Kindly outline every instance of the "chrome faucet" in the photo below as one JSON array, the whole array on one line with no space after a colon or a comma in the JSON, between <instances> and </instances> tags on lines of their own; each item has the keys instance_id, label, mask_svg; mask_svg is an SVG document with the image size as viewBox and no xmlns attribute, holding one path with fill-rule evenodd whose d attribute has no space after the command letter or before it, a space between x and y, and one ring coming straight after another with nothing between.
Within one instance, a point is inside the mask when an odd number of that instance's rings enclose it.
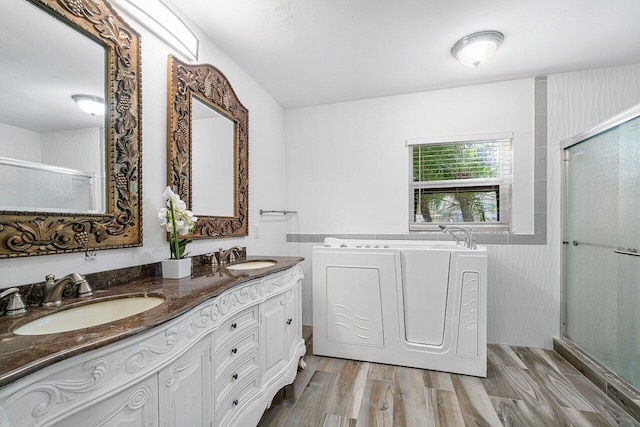
<instances>
[{"instance_id":1,"label":"chrome faucet","mask_svg":"<svg viewBox=\"0 0 640 427\"><path fill-rule=\"evenodd\" d=\"M22 299L18 288L13 287L5 290L0 293L0 301L7 297L8 299L7 305L3 315L14 315L21 314L26 312L26 307Z\"/></svg>"},{"instance_id":2,"label":"chrome faucet","mask_svg":"<svg viewBox=\"0 0 640 427\"><path fill-rule=\"evenodd\" d=\"M475 249L476 243L475 245L475 240L472 236L471 230L469 227L449 226L439 225L439 228L445 233L449 233L453 237L457 244L463 244L460 240L455 234L456 231L460 231L465 233L465 237L464 248Z\"/></svg>"},{"instance_id":3,"label":"chrome faucet","mask_svg":"<svg viewBox=\"0 0 640 427\"><path fill-rule=\"evenodd\" d=\"M48 307L55 306L59 306L62 302L63 295L66 285L70 283L78 286L77 287L76 296L81 298L93 296L93 291L84 277L77 273L71 273L56 281L54 275L50 274L46 276L45 291L42 305Z\"/></svg>"},{"instance_id":4,"label":"chrome faucet","mask_svg":"<svg viewBox=\"0 0 640 427\"><path fill-rule=\"evenodd\" d=\"M215 254L215 258L218 265L223 265L233 261L238 261L246 258L246 247L241 247L237 245L232 247L227 250L220 248Z\"/></svg>"}]
</instances>

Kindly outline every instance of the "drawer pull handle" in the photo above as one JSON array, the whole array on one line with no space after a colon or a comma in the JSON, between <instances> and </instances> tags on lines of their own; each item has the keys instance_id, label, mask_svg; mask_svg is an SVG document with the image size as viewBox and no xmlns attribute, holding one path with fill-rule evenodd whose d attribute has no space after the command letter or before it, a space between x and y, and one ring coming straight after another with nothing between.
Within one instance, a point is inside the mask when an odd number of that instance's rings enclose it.
<instances>
[{"instance_id":1,"label":"drawer pull handle","mask_svg":"<svg viewBox=\"0 0 640 427\"><path fill-rule=\"evenodd\" d=\"M233 323L232 325L231 323L231 329L236 329L237 327L237 323Z\"/></svg>"},{"instance_id":2,"label":"drawer pull handle","mask_svg":"<svg viewBox=\"0 0 640 427\"><path fill-rule=\"evenodd\" d=\"M234 354L236 354L238 350L236 349L238 348L234 348L230 351Z\"/></svg>"},{"instance_id":3,"label":"drawer pull handle","mask_svg":"<svg viewBox=\"0 0 640 427\"><path fill-rule=\"evenodd\" d=\"M235 372L232 376L233 380L237 380L238 378L238 374L236 373Z\"/></svg>"},{"instance_id":4,"label":"drawer pull handle","mask_svg":"<svg viewBox=\"0 0 640 427\"><path fill-rule=\"evenodd\" d=\"M234 406L237 406L239 402L236 398L235 400L232 401L234 402L232 402Z\"/></svg>"},{"instance_id":5,"label":"drawer pull handle","mask_svg":"<svg viewBox=\"0 0 640 427\"><path fill-rule=\"evenodd\" d=\"M293 319L291 318L289 318L286 323L289 325L291 324Z\"/></svg>"}]
</instances>

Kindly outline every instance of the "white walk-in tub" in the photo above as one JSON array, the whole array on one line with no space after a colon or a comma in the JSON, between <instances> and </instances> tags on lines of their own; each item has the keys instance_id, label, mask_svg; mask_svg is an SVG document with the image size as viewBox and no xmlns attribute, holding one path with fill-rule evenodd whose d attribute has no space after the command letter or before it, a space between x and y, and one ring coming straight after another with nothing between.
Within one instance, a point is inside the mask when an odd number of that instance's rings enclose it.
<instances>
[{"instance_id":1,"label":"white walk-in tub","mask_svg":"<svg viewBox=\"0 0 640 427\"><path fill-rule=\"evenodd\" d=\"M320 355L437 370L486 377L487 253L485 247L478 246L474 249L468 249L453 242L413 241L350 240L327 238L323 245L313 249L313 350L316 355Z\"/></svg>"}]
</instances>

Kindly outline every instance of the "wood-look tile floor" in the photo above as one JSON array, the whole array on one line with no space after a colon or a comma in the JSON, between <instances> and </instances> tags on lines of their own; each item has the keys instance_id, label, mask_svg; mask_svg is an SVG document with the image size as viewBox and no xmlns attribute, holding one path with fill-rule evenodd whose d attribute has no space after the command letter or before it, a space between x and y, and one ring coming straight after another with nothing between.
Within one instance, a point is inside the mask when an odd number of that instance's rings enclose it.
<instances>
[{"instance_id":1,"label":"wood-look tile floor","mask_svg":"<svg viewBox=\"0 0 640 427\"><path fill-rule=\"evenodd\" d=\"M486 379L427 370L316 356L312 354L310 328L304 328L308 347L305 370L301 370L292 386L281 390L261 419L259 426L313 427L330 426L387 426L392 427L441 426L636 426L640 425L554 351L535 348L488 345L488 374Z\"/></svg>"}]
</instances>

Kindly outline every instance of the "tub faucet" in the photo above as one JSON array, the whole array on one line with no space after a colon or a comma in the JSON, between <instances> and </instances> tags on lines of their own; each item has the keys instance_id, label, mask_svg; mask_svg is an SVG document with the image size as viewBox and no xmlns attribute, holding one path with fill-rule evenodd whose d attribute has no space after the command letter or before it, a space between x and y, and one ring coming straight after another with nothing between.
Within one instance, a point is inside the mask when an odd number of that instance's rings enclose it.
<instances>
[{"instance_id":1,"label":"tub faucet","mask_svg":"<svg viewBox=\"0 0 640 427\"><path fill-rule=\"evenodd\" d=\"M5 297L8 298L6 308L3 314L8 316L13 315L21 314L26 312L26 307L22 299L18 288L13 287L5 290L0 293L0 300L4 299Z\"/></svg>"},{"instance_id":2,"label":"tub faucet","mask_svg":"<svg viewBox=\"0 0 640 427\"><path fill-rule=\"evenodd\" d=\"M56 281L54 275L50 274L46 276L45 291L42 305L47 307L58 306L62 303L63 294L67 284L71 283L77 286L76 296L81 298L93 296L93 292L85 277L77 273L71 273Z\"/></svg>"},{"instance_id":3,"label":"tub faucet","mask_svg":"<svg viewBox=\"0 0 640 427\"><path fill-rule=\"evenodd\" d=\"M465 233L465 237L464 248L475 249L475 240L472 236L471 229L467 227L449 226L439 225L439 228L445 233L449 233L453 237L457 244L462 244L461 240L453 232L460 231Z\"/></svg>"}]
</instances>

